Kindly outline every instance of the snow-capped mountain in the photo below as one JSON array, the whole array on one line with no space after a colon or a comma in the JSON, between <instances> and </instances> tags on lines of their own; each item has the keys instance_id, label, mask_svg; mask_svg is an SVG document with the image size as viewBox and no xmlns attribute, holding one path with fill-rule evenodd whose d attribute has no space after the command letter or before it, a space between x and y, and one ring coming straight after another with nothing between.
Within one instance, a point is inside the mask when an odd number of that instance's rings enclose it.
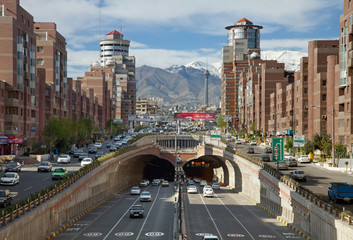
<instances>
[{"instance_id":1,"label":"snow-capped mountain","mask_svg":"<svg viewBox=\"0 0 353 240\"><path fill-rule=\"evenodd\" d=\"M261 59L266 60L276 60L280 63L284 63L285 64L285 68L286 70L299 71L300 69L300 59L303 57L307 56L307 53L296 51L262 51L261 54Z\"/></svg>"},{"instance_id":2,"label":"snow-capped mountain","mask_svg":"<svg viewBox=\"0 0 353 240\"><path fill-rule=\"evenodd\" d=\"M203 71L208 70L211 76L212 75L219 77L221 76L221 62L212 64L207 64L203 62L197 61L196 62L192 62L184 65L173 65L166 68L164 69L167 71L171 73L178 74L182 68L186 68L184 69L190 68L199 70Z\"/></svg>"}]
</instances>

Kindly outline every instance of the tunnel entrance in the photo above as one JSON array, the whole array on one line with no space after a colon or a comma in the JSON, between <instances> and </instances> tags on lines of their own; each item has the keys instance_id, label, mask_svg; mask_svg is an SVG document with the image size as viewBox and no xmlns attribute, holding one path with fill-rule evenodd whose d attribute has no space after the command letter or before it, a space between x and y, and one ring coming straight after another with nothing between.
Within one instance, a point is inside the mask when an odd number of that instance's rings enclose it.
<instances>
[{"instance_id":1,"label":"tunnel entrance","mask_svg":"<svg viewBox=\"0 0 353 240\"><path fill-rule=\"evenodd\" d=\"M143 172L143 179L148 179L151 181L154 179L162 179L162 178L169 181L174 181L174 177L175 171L174 167L169 161L152 156L148 156L144 161L145 166Z\"/></svg>"},{"instance_id":2,"label":"tunnel entrance","mask_svg":"<svg viewBox=\"0 0 353 240\"><path fill-rule=\"evenodd\" d=\"M192 178L190 179L197 178L207 180L208 182L212 182L213 178L213 165L211 161L210 161L199 159L195 160L192 160L187 162L183 167L183 169L185 173L186 178Z\"/></svg>"}]
</instances>

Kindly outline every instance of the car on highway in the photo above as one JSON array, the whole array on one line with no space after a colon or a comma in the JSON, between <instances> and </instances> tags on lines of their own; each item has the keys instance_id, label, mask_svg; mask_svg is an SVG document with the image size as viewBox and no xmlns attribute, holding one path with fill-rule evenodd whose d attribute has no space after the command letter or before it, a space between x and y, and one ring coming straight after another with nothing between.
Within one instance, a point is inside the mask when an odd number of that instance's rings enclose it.
<instances>
[{"instance_id":1,"label":"car on highway","mask_svg":"<svg viewBox=\"0 0 353 240\"><path fill-rule=\"evenodd\" d=\"M263 162L270 162L271 160L270 156L267 154L262 154L261 153L260 158Z\"/></svg>"},{"instance_id":2,"label":"car on highway","mask_svg":"<svg viewBox=\"0 0 353 240\"><path fill-rule=\"evenodd\" d=\"M52 171L52 165L51 163L47 161L44 161L42 162L38 165L37 170L39 172L48 172Z\"/></svg>"},{"instance_id":3,"label":"car on highway","mask_svg":"<svg viewBox=\"0 0 353 240\"><path fill-rule=\"evenodd\" d=\"M64 168L56 168L52 173L52 180L64 179L68 174L68 170Z\"/></svg>"},{"instance_id":4,"label":"car on highway","mask_svg":"<svg viewBox=\"0 0 353 240\"><path fill-rule=\"evenodd\" d=\"M133 195L139 195L140 193L140 188L137 186L133 186L130 191L130 194Z\"/></svg>"},{"instance_id":5,"label":"car on highway","mask_svg":"<svg viewBox=\"0 0 353 240\"><path fill-rule=\"evenodd\" d=\"M158 179L153 179L152 182L152 186L156 186L160 184L160 180Z\"/></svg>"},{"instance_id":6,"label":"car on highway","mask_svg":"<svg viewBox=\"0 0 353 240\"><path fill-rule=\"evenodd\" d=\"M201 180L200 185L200 186L204 186L207 185L207 181L205 180Z\"/></svg>"},{"instance_id":7,"label":"car on highway","mask_svg":"<svg viewBox=\"0 0 353 240\"><path fill-rule=\"evenodd\" d=\"M93 162L92 158L88 157L83 159L82 159L81 163L81 167L83 167L92 163Z\"/></svg>"},{"instance_id":8,"label":"car on highway","mask_svg":"<svg viewBox=\"0 0 353 240\"><path fill-rule=\"evenodd\" d=\"M57 159L57 163L70 163L71 159L71 157L67 154L60 154L58 158Z\"/></svg>"},{"instance_id":9,"label":"car on highway","mask_svg":"<svg viewBox=\"0 0 353 240\"><path fill-rule=\"evenodd\" d=\"M140 195L140 202L147 201L151 201L152 198L150 192L146 191L143 191Z\"/></svg>"},{"instance_id":10,"label":"car on highway","mask_svg":"<svg viewBox=\"0 0 353 240\"><path fill-rule=\"evenodd\" d=\"M7 189L5 190L0 190L0 205L1 207L5 207L9 205L11 205L12 198L13 196L11 192L9 192L11 191Z\"/></svg>"},{"instance_id":11,"label":"car on highway","mask_svg":"<svg viewBox=\"0 0 353 240\"><path fill-rule=\"evenodd\" d=\"M110 152L116 151L119 149L114 145L113 145L109 148Z\"/></svg>"},{"instance_id":12,"label":"car on highway","mask_svg":"<svg viewBox=\"0 0 353 240\"><path fill-rule=\"evenodd\" d=\"M96 156L95 154L95 159L97 159L103 156L104 156L104 152L102 151L97 151Z\"/></svg>"},{"instance_id":13,"label":"car on highway","mask_svg":"<svg viewBox=\"0 0 353 240\"><path fill-rule=\"evenodd\" d=\"M69 154L72 154L70 155L74 154L74 153L77 149L78 148L74 145L73 144L70 148Z\"/></svg>"},{"instance_id":14,"label":"car on highway","mask_svg":"<svg viewBox=\"0 0 353 240\"><path fill-rule=\"evenodd\" d=\"M308 155L300 155L297 160L299 163L310 163L310 161Z\"/></svg>"},{"instance_id":15,"label":"car on highway","mask_svg":"<svg viewBox=\"0 0 353 240\"><path fill-rule=\"evenodd\" d=\"M0 184L3 185L14 185L19 183L19 180L20 178L18 174L14 172L7 172L1 177L0 182Z\"/></svg>"},{"instance_id":16,"label":"car on highway","mask_svg":"<svg viewBox=\"0 0 353 240\"><path fill-rule=\"evenodd\" d=\"M95 144L94 142L94 147L98 148L96 149L101 149L102 147L102 143L98 142L96 142Z\"/></svg>"},{"instance_id":17,"label":"car on highway","mask_svg":"<svg viewBox=\"0 0 353 240\"><path fill-rule=\"evenodd\" d=\"M144 180L143 180L141 181L140 182L140 186L144 187L148 186L148 182Z\"/></svg>"},{"instance_id":18,"label":"car on highway","mask_svg":"<svg viewBox=\"0 0 353 240\"><path fill-rule=\"evenodd\" d=\"M250 142L250 145L256 146L257 144L258 143L254 140Z\"/></svg>"},{"instance_id":19,"label":"car on highway","mask_svg":"<svg viewBox=\"0 0 353 240\"><path fill-rule=\"evenodd\" d=\"M88 153L83 152L83 154L82 152L78 158L79 158L79 161L81 161L85 158L89 157Z\"/></svg>"},{"instance_id":20,"label":"car on highway","mask_svg":"<svg viewBox=\"0 0 353 240\"><path fill-rule=\"evenodd\" d=\"M284 161L278 161L277 163L278 169L283 170L288 170L288 164Z\"/></svg>"},{"instance_id":21,"label":"car on highway","mask_svg":"<svg viewBox=\"0 0 353 240\"><path fill-rule=\"evenodd\" d=\"M270 147L265 147L264 152L267 153L272 153L272 148Z\"/></svg>"},{"instance_id":22,"label":"car on highway","mask_svg":"<svg viewBox=\"0 0 353 240\"><path fill-rule=\"evenodd\" d=\"M235 143L238 144L242 144L244 142L242 140L238 139L238 141L237 139Z\"/></svg>"},{"instance_id":23,"label":"car on highway","mask_svg":"<svg viewBox=\"0 0 353 240\"><path fill-rule=\"evenodd\" d=\"M211 188L204 188L203 193L203 197L213 197L214 195L213 189Z\"/></svg>"},{"instance_id":24,"label":"car on highway","mask_svg":"<svg viewBox=\"0 0 353 240\"><path fill-rule=\"evenodd\" d=\"M136 217L140 217L143 218L144 214L144 209L142 205L134 205L130 208L129 212L130 218Z\"/></svg>"},{"instance_id":25,"label":"car on highway","mask_svg":"<svg viewBox=\"0 0 353 240\"><path fill-rule=\"evenodd\" d=\"M89 147L88 152L89 153L97 153L97 148L95 147Z\"/></svg>"},{"instance_id":26,"label":"car on highway","mask_svg":"<svg viewBox=\"0 0 353 240\"><path fill-rule=\"evenodd\" d=\"M200 183L202 181L198 178L194 178L193 181L196 183Z\"/></svg>"},{"instance_id":27,"label":"car on highway","mask_svg":"<svg viewBox=\"0 0 353 240\"><path fill-rule=\"evenodd\" d=\"M162 187L169 187L169 182L167 180L163 180L165 181L162 181Z\"/></svg>"},{"instance_id":28,"label":"car on highway","mask_svg":"<svg viewBox=\"0 0 353 240\"><path fill-rule=\"evenodd\" d=\"M250 147L247 149L247 153L250 154L254 154L255 153L254 148Z\"/></svg>"},{"instance_id":29,"label":"car on highway","mask_svg":"<svg viewBox=\"0 0 353 240\"><path fill-rule=\"evenodd\" d=\"M294 170L290 172L289 175L289 176L295 180L300 181L298 180L306 181L307 179L305 172L301 170Z\"/></svg>"},{"instance_id":30,"label":"car on highway","mask_svg":"<svg viewBox=\"0 0 353 240\"><path fill-rule=\"evenodd\" d=\"M187 187L187 193L198 193L198 190L196 186L195 185L191 185Z\"/></svg>"},{"instance_id":31,"label":"car on highway","mask_svg":"<svg viewBox=\"0 0 353 240\"><path fill-rule=\"evenodd\" d=\"M216 183L216 182L212 184L212 189L220 189L220 187L219 183Z\"/></svg>"},{"instance_id":32,"label":"car on highway","mask_svg":"<svg viewBox=\"0 0 353 240\"><path fill-rule=\"evenodd\" d=\"M4 171L7 172L20 172L21 170L21 164L17 162L11 162L7 164Z\"/></svg>"},{"instance_id":33,"label":"car on highway","mask_svg":"<svg viewBox=\"0 0 353 240\"><path fill-rule=\"evenodd\" d=\"M285 156L284 159L285 163L286 161L289 167L297 167L298 163L297 165L297 161L294 157L290 156Z\"/></svg>"},{"instance_id":34,"label":"car on highway","mask_svg":"<svg viewBox=\"0 0 353 240\"><path fill-rule=\"evenodd\" d=\"M78 158L81 154L82 152L83 154L83 150L78 149L74 151L73 156L74 158Z\"/></svg>"}]
</instances>

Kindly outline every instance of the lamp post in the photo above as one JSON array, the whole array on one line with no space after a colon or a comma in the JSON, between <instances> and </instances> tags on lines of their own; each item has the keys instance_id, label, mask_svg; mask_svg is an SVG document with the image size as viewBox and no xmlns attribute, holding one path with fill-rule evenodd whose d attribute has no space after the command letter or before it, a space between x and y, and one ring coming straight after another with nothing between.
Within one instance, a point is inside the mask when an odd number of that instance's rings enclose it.
<instances>
[{"instance_id":1,"label":"lamp post","mask_svg":"<svg viewBox=\"0 0 353 240\"><path fill-rule=\"evenodd\" d=\"M327 112L327 114L331 114L332 120L332 163L334 167L335 165L335 132L334 115L334 106L332 106L332 112ZM310 106L314 108L319 108L320 110L320 107L313 105Z\"/></svg>"}]
</instances>

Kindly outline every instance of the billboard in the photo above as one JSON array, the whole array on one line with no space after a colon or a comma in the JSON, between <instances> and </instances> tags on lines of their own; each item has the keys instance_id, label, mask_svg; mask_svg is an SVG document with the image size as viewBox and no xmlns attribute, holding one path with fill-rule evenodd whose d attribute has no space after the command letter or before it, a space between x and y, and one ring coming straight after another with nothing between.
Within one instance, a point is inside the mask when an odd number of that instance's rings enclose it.
<instances>
[{"instance_id":1,"label":"billboard","mask_svg":"<svg viewBox=\"0 0 353 240\"><path fill-rule=\"evenodd\" d=\"M22 136L8 136L8 143L15 144L19 144L23 143L24 139L24 137Z\"/></svg>"},{"instance_id":2,"label":"billboard","mask_svg":"<svg viewBox=\"0 0 353 240\"><path fill-rule=\"evenodd\" d=\"M215 113L174 113L174 118L177 119L183 119L187 118L194 119L215 119Z\"/></svg>"}]
</instances>

